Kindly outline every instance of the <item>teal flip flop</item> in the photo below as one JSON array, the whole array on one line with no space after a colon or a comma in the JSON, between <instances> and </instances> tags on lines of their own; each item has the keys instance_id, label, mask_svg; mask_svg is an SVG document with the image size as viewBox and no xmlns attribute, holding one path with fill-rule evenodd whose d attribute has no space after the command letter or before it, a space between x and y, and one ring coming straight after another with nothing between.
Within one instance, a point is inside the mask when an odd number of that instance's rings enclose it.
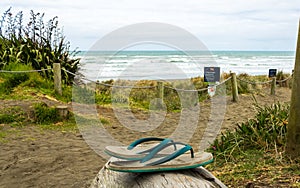
<instances>
[{"instance_id":1,"label":"teal flip flop","mask_svg":"<svg viewBox=\"0 0 300 188\"><path fill-rule=\"evenodd\" d=\"M107 146L104 151L109 155L116 158L128 160L141 160L147 155L152 152L156 154L157 154L158 158L160 155L160 157L168 155L172 152L177 149L177 148L176 144L172 144L174 141L170 139L166 138L147 137L149 138L143 138L136 140L133 142L127 147L121 146ZM169 144L174 146L173 150L172 148L168 148L168 150L163 150L165 151L158 154L158 153L162 148L166 148L166 145L170 146L167 144ZM153 141L160 141L159 143L153 144Z\"/></svg>"},{"instance_id":2,"label":"teal flip flop","mask_svg":"<svg viewBox=\"0 0 300 188\"><path fill-rule=\"evenodd\" d=\"M125 172L133 172L137 173L144 172L151 172L168 171L188 169L195 168L200 166L204 166L212 162L213 162L213 157L211 153L204 152L200 153L194 153L192 147L186 144L185 147L175 151L166 156L160 157L153 153L149 154L141 160L137 161L138 160L122 160L114 158L106 164L106 168L114 171ZM191 154L186 154L187 151L191 151ZM175 144L181 144L180 142Z\"/></svg>"}]
</instances>

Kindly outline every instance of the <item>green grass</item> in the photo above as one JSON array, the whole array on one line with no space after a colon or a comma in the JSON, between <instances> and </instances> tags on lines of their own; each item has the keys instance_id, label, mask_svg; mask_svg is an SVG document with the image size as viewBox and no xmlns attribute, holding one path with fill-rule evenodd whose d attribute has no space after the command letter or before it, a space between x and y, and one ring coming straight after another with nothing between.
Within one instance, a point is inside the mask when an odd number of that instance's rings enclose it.
<instances>
[{"instance_id":1,"label":"green grass","mask_svg":"<svg viewBox=\"0 0 300 188\"><path fill-rule=\"evenodd\" d=\"M72 86L63 85L62 89L63 93L63 95L61 96L57 94L54 90L54 86L52 81L47 80L38 75L33 75L26 81L21 83L13 88L12 88L10 93L6 93L4 87L1 82L0 85L0 93L3 93L0 95L0 99L5 100L19 100L38 99L41 97L45 96L49 96L57 100L64 102L71 102L72 100Z\"/></svg>"},{"instance_id":2,"label":"green grass","mask_svg":"<svg viewBox=\"0 0 300 188\"><path fill-rule=\"evenodd\" d=\"M0 124L0 143L4 143L8 142L8 138L11 136L19 136L21 132L21 130L23 126L12 126L12 124ZM18 125L20 125L19 123Z\"/></svg>"},{"instance_id":3,"label":"green grass","mask_svg":"<svg viewBox=\"0 0 300 188\"><path fill-rule=\"evenodd\" d=\"M226 185L230 187L245 187L247 184L252 183L256 186L261 186L274 187L278 186L283 187L300 187L299 179L300 181L299 163L292 163L286 158L280 159L276 158L276 152L266 152L262 150L248 150L243 153L239 155L233 160L227 161L223 158L217 158L214 163L207 166L207 169L213 172L214 175L219 179Z\"/></svg>"},{"instance_id":4,"label":"green grass","mask_svg":"<svg viewBox=\"0 0 300 188\"><path fill-rule=\"evenodd\" d=\"M55 130L65 132L78 132L79 130L79 129L78 125L82 126L86 125L87 126L95 126L99 125L99 121L100 123L101 121L102 125L107 126L111 125L110 121L107 119L103 117L101 117L98 119L90 118L92 117L73 115L72 113L68 119L59 121L55 123L51 122L40 124L37 125L44 130Z\"/></svg>"},{"instance_id":5,"label":"green grass","mask_svg":"<svg viewBox=\"0 0 300 188\"><path fill-rule=\"evenodd\" d=\"M25 119L25 115L23 111L20 107L16 106L17 107L12 107L1 109L0 110L0 124L10 124L14 123L17 124L23 122Z\"/></svg>"},{"instance_id":6,"label":"green grass","mask_svg":"<svg viewBox=\"0 0 300 188\"><path fill-rule=\"evenodd\" d=\"M4 142L5 140L6 135L7 137L7 133L6 132L2 132L1 128L0 130L0 142Z\"/></svg>"},{"instance_id":7,"label":"green grass","mask_svg":"<svg viewBox=\"0 0 300 188\"><path fill-rule=\"evenodd\" d=\"M70 120L65 120L67 121L56 122L58 123L44 124L39 124L38 126L43 130L53 130L63 132L78 132L78 128L76 123L74 121Z\"/></svg>"},{"instance_id":8,"label":"green grass","mask_svg":"<svg viewBox=\"0 0 300 188\"><path fill-rule=\"evenodd\" d=\"M109 119L108 121L106 118L101 117L100 120L100 122L104 125L110 125Z\"/></svg>"},{"instance_id":9,"label":"green grass","mask_svg":"<svg viewBox=\"0 0 300 188\"><path fill-rule=\"evenodd\" d=\"M46 124L57 123L59 120L59 115L57 109L54 107L48 107L47 104L40 102L42 103L36 103L34 106L34 119L36 123L41 124Z\"/></svg>"},{"instance_id":10,"label":"green grass","mask_svg":"<svg viewBox=\"0 0 300 188\"><path fill-rule=\"evenodd\" d=\"M5 124L10 123L15 121L14 116L15 115L7 114L0 114L0 123L4 123L2 124L7 123Z\"/></svg>"},{"instance_id":11,"label":"green grass","mask_svg":"<svg viewBox=\"0 0 300 188\"><path fill-rule=\"evenodd\" d=\"M3 80L0 85L0 94L9 94L12 92L13 88L28 80L30 75L29 73L0 73L0 76ZM32 67L28 65L26 65L15 63L10 63L4 67L4 70L11 71L21 71L32 70Z\"/></svg>"},{"instance_id":12,"label":"green grass","mask_svg":"<svg viewBox=\"0 0 300 188\"><path fill-rule=\"evenodd\" d=\"M5 100L10 99L14 100L37 99L44 95L50 96L60 101L67 102L72 101L72 86L67 85L63 84L62 86L63 94L62 96L58 95L54 90L54 84L52 80L42 77L39 73L35 72L29 73L0 73L0 99ZM18 71L29 70L33 70L32 66L20 64L13 63L6 65L4 70Z\"/></svg>"}]
</instances>

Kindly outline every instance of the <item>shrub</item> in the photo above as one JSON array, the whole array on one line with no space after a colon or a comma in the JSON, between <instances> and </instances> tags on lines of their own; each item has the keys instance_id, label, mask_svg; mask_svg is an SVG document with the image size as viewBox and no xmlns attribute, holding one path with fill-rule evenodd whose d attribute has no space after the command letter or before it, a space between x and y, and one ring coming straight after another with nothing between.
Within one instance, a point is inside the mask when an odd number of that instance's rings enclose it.
<instances>
[{"instance_id":1,"label":"shrub","mask_svg":"<svg viewBox=\"0 0 300 188\"><path fill-rule=\"evenodd\" d=\"M9 107L11 108L6 108L1 110L0 113L0 124L5 123L5 124L9 124L15 122L20 123L18 122L23 122L25 119L24 115L24 111L19 107Z\"/></svg>"},{"instance_id":2,"label":"shrub","mask_svg":"<svg viewBox=\"0 0 300 188\"><path fill-rule=\"evenodd\" d=\"M82 87L80 86L74 85L72 89L72 96L73 102L87 104L94 104L95 102L96 96L95 98L95 93L94 91L90 89L85 86L86 87Z\"/></svg>"},{"instance_id":3,"label":"shrub","mask_svg":"<svg viewBox=\"0 0 300 188\"><path fill-rule=\"evenodd\" d=\"M25 87L29 87L38 89L43 90L47 89L49 90L53 90L54 86L54 82L52 81L50 81L42 77L37 73L30 73L29 75L29 79L21 83L20 86Z\"/></svg>"},{"instance_id":4,"label":"shrub","mask_svg":"<svg viewBox=\"0 0 300 188\"><path fill-rule=\"evenodd\" d=\"M0 73L0 77L1 77L5 80L1 83L0 84L0 89L2 93L10 93L13 88L24 82L28 80L30 76L28 75L31 73ZM4 68L4 70L11 71L19 71L32 70L31 66L20 64L13 63L6 65Z\"/></svg>"},{"instance_id":5,"label":"shrub","mask_svg":"<svg viewBox=\"0 0 300 188\"><path fill-rule=\"evenodd\" d=\"M70 49L70 44L66 39L61 28L59 29L57 17L52 18L48 22L44 22L44 13L38 13L30 12L31 15L29 23L23 25L23 12L18 12L14 17L10 8L4 13L0 22L0 70L6 65L12 63L24 64L29 65L36 70L52 68L54 63L60 63L62 68L74 73L79 69L79 59L74 57L78 53L76 50L72 51ZM62 70L62 80L67 84L71 84L74 79L74 75L68 73ZM53 71L46 71L38 73L49 79L53 79Z\"/></svg>"},{"instance_id":6,"label":"shrub","mask_svg":"<svg viewBox=\"0 0 300 188\"><path fill-rule=\"evenodd\" d=\"M53 107L48 107L47 104L43 103L36 103L34 106L34 118L36 123L42 124L46 124L55 123L59 121L59 115L57 109Z\"/></svg>"},{"instance_id":7,"label":"shrub","mask_svg":"<svg viewBox=\"0 0 300 188\"><path fill-rule=\"evenodd\" d=\"M218 155L229 157L233 156L238 152L242 152L246 150L257 149L257 150L264 149L268 149L283 148L285 144L286 140L286 133L288 121L289 106L290 105L286 104L277 103L270 106L263 107L256 105L257 111L255 118L251 119L244 123L238 124L238 126L234 132L227 131L221 134L220 138L216 139L209 150L213 152Z\"/></svg>"},{"instance_id":8,"label":"shrub","mask_svg":"<svg viewBox=\"0 0 300 188\"><path fill-rule=\"evenodd\" d=\"M251 76L245 73L242 74L240 74L237 76L238 82L238 92L242 94L245 93L250 93L254 90L259 90L262 88L260 87L261 85L264 86L268 84L262 84L260 83L269 81L267 76ZM258 83L260 84L255 84Z\"/></svg>"},{"instance_id":9,"label":"shrub","mask_svg":"<svg viewBox=\"0 0 300 188\"><path fill-rule=\"evenodd\" d=\"M145 109L150 109L153 102L159 102L156 100L157 96L157 81L149 80L132 81L124 80L109 80L97 84L95 98L95 102L98 104L109 104L115 102L122 105L129 102L130 106ZM198 96L196 92L189 92L181 91L182 89L189 90L202 89L207 87L208 83L203 82L203 78L198 77L191 79L191 83L187 84L186 80L175 80L168 82L164 82L164 104L168 111L176 111L182 108L187 108L195 106L197 102L202 101L208 98L207 91L198 92ZM86 95L80 94L82 89L78 89L74 90L76 95L74 95L77 102L82 101L84 102L83 98L88 101L90 101L91 95L86 91ZM216 95L220 94L224 95L224 91L223 87L218 87L218 91ZM118 86L127 86L134 85L135 88L130 88L118 87L112 88L117 85ZM197 97L200 101L192 100L190 99L197 99ZM142 88L146 86L150 86L150 88ZM180 95L186 96L180 98Z\"/></svg>"},{"instance_id":10,"label":"shrub","mask_svg":"<svg viewBox=\"0 0 300 188\"><path fill-rule=\"evenodd\" d=\"M15 121L14 118L14 116L10 114L1 114L0 112L0 124L5 123L11 123Z\"/></svg>"},{"instance_id":11,"label":"shrub","mask_svg":"<svg viewBox=\"0 0 300 188\"><path fill-rule=\"evenodd\" d=\"M279 83L278 83L280 87L287 87L291 88L292 84L292 79L288 80L290 81L284 82L280 82L282 80L285 80L290 77L290 74L286 74L282 72L284 71L279 71L276 76L276 80L279 81Z\"/></svg>"}]
</instances>

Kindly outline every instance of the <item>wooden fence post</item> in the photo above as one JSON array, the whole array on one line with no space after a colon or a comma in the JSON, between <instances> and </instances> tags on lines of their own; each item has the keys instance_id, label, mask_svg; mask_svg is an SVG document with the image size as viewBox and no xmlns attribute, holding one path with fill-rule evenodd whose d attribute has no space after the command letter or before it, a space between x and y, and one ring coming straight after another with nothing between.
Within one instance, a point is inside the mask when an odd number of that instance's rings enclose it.
<instances>
[{"instance_id":1,"label":"wooden fence post","mask_svg":"<svg viewBox=\"0 0 300 188\"><path fill-rule=\"evenodd\" d=\"M299 124L300 120L300 100L299 96L300 92L300 21L299 19L299 24L298 37L296 51L295 63L293 77L292 90L291 99L290 110L287 129L287 135L286 152L290 157L295 158L296 158L300 156L300 128Z\"/></svg>"},{"instance_id":2,"label":"wooden fence post","mask_svg":"<svg viewBox=\"0 0 300 188\"><path fill-rule=\"evenodd\" d=\"M61 78L61 67L60 63L55 63L53 64L54 78L54 86L55 92L59 94L60 95L62 95L62 91Z\"/></svg>"},{"instance_id":3,"label":"wooden fence post","mask_svg":"<svg viewBox=\"0 0 300 188\"><path fill-rule=\"evenodd\" d=\"M285 82L285 87L288 87L289 89L290 81L288 78Z\"/></svg>"},{"instance_id":4,"label":"wooden fence post","mask_svg":"<svg viewBox=\"0 0 300 188\"><path fill-rule=\"evenodd\" d=\"M276 77L272 77L271 88L271 95L275 95L276 81Z\"/></svg>"},{"instance_id":5,"label":"wooden fence post","mask_svg":"<svg viewBox=\"0 0 300 188\"><path fill-rule=\"evenodd\" d=\"M157 84L157 95L156 93L157 98L159 98L161 102L158 101L157 100L155 105L157 109L161 109L163 106L162 107L162 102L164 99L164 85L162 81L158 81Z\"/></svg>"},{"instance_id":6,"label":"wooden fence post","mask_svg":"<svg viewBox=\"0 0 300 188\"><path fill-rule=\"evenodd\" d=\"M60 105L61 106L56 106L57 112L58 110L59 117L63 120L67 118L69 111L68 110L68 106Z\"/></svg>"},{"instance_id":7,"label":"wooden fence post","mask_svg":"<svg viewBox=\"0 0 300 188\"><path fill-rule=\"evenodd\" d=\"M160 98L163 102L164 96L164 87L163 82L159 81L157 83L157 98Z\"/></svg>"},{"instance_id":8,"label":"wooden fence post","mask_svg":"<svg viewBox=\"0 0 300 188\"><path fill-rule=\"evenodd\" d=\"M237 84L236 73L231 73L231 78L232 76L231 80L232 86L232 90L233 102L238 102L238 88Z\"/></svg>"}]
</instances>

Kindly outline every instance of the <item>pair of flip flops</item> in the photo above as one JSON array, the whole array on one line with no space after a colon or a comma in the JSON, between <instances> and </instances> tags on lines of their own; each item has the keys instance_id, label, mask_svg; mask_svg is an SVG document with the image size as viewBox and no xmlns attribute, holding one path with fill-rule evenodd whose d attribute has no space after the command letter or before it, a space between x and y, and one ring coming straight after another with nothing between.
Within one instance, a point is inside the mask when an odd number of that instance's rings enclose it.
<instances>
[{"instance_id":1,"label":"pair of flip flops","mask_svg":"<svg viewBox=\"0 0 300 188\"><path fill-rule=\"evenodd\" d=\"M204 152L194 153L193 149L190 145L179 142L176 142L170 139L150 137L151 138L145 138L139 139L131 143L128 147L118 146L107 146L104 151L111 156L115 158L106 164L106 168L116 171L125 172L151 172L166 171L187 169L194 168L208 164L213 161L213 157L211 153ZM153 143L153 141L158 141L158 143Z\"/></svg>"}]
</instances>

